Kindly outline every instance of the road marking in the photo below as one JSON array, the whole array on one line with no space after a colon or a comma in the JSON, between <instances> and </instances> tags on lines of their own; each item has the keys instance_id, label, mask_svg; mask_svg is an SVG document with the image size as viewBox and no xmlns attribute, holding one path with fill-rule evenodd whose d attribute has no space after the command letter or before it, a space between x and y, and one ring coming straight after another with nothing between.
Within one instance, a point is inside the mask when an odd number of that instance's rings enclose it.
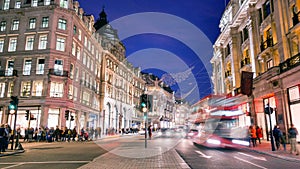
<instances>
[{"instance_id":1,"label":"road marking","mask_svg":"<svg viewBox=\"0 0 300 169\"><path fill-rule=\"evenodd\" d=\"M1 169L7 169L12 168L23 165L25 163L20 163L10 166L8 166Z\"/></svg>"},{"instance_id":2,"label":"road marking","mask_svg":"<svg viewBox=\"0 0 300 169\"><path fill-rule=\"evenodd\" d=\"M195 152L201 155L201 157L207 158L208 159L212 157L213 156L208 156L201 152L202 151L196 150Z\"/></svg>"},{"instance_id":3,"label":"road marking","mask_svg":"<svg viewBox=\"0 0 300 169\"><path fill-rule=\"evenodd\" d=\"M239 154L250 157L254 159L265 161L267 161L265 157L258 157L248 154L240 152L238 152Z\"/></svg>"},{"instance_id":4,"label":"road marking","mask_svg":"<svg viewBox=\"0 0 300 169\"><path fill-rule=\"evenodd\" d=\"M255 166L259 168L266 169L268 169L264 167L251 162L237 157L235 155L234 158L244 162Z\"/></svg>"}]
</instances>

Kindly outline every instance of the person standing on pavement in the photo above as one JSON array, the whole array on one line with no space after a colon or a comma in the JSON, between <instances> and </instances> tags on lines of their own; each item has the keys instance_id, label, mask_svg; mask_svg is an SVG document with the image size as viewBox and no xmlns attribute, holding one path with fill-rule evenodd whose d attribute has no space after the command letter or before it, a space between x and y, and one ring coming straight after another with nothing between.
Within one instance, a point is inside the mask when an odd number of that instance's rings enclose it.
<instances>
[{"instance_id":1,"label":"person standing on pavement","mask_svg":"<svg viewBox=\"0 0 300 169\"><path fill-rule=\"evenodd\" d=\"M280 147L280 139L281 135L280 137L280 131L278 126L276 124L273 129L273 136L275 140L277 151Z\"/></svg>"},{"instance_id":2,"label":"person standing on pavement","mask_svg":"<svg viewBox=\"0 0 300 169\"><path fill-rule=\"evenodd\" d=\"M5 140L6 134L4 126L4 124L1 124L0 127L0 154L3 152L5 152Z\"/></svg>"},{"instance_id":3,"label":"person standing on pavement","mask_svg":"<svg viewBox=\"0 0 300 169\"><path fill-rule=\"evenodd\" d=\"M148 128L149 139L153 138L152 137L152 126L150 124Z\"/></svg>"},{"instance_id":4,"label":"person standing on pavement","mask_svg":"<svg viewBox=\"0 0 300 169\"><path fill-rule=\"evenodd\" d=\"M250 126L250 132L251 140L253 147L256 147L256 140L257 138L255 126Z\"/></svg>"},{"instance_id":5,"label":"person standing on pavement","mask_svg":"<svg viewBox=\"0 0 300 169\"><path fill-rule=\"evenodd\" d=\"M291 153L296 152L296 155L299 155L299 149L297 147L297 142L296 138L298 134L298 132L296 128L295 128L293 124L291 124L291 126L288 130L289 137L291 146L290 153L293 154Z\"/></svg>"}]
</instances>

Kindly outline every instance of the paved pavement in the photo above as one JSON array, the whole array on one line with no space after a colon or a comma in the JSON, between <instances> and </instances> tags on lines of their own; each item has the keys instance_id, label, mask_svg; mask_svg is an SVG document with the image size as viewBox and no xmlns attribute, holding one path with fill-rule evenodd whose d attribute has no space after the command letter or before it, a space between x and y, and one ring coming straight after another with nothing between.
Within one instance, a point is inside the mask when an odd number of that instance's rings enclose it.
<instances>
[{"instance_id":1,"label":"paved pavement","mask_svg":"<svg viewBox=\"0 0 300 169\"><path fill-rule=\"evenodd\" d=\"M79 168L84 169L95 169L101 167L101 168L118 169L123 169L129 168L133 169L144 168L146 169L151 168L165 168L184 169L188 169L189 167L185 162L178 154L174 148L167 151L163 151L157 155L144 158L131 158L121 155L117 155L120 153L110 152L102 155L93 160L93 161ZM281 149L274 151L271 150L271 145L269 141L263 140L261 144L259 144L255 147L246 147L245 149L263 154L269 155L274 157L292 161L300 161L300 155L290 154L290 146L291 145L287 144L286 151L281 147ZM146 148L141 146L132 145L122 149L123 152L130 151L138 151L141 155L147 153L154 151L158 151L156 147L150 145ZM52 144L50 143L41 142L39 143L33 142L31 143L23 143L22 146L25 150L10 150L0 155L0 157L3 156L12 155L18 153L23 153L26 149L30 147L34 147L45 144ZM114 137L120 137L115 135L115 136L106 137L102 139L108 139ZM299 150L300 149L300 145L298 145Z\"/></svg>"}]
</instances>

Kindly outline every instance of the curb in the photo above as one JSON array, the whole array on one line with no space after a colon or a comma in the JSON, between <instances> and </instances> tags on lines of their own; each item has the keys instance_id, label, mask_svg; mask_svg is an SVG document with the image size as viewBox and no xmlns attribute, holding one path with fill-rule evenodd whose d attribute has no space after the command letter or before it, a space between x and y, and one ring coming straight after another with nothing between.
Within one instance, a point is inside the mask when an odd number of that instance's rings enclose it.
<instances>
[{"instance_id":1,"label":"curb","mask_svg":"<svg viewBox=\"0 0 300 169\"><path fill-rule=\"evenodd\" d=\"M1 152L0 157L13 155L16 154L23 153L26 151L24 150L18 150L16 151L4 153L2 153Z\"/></svg>"}]
</instances>

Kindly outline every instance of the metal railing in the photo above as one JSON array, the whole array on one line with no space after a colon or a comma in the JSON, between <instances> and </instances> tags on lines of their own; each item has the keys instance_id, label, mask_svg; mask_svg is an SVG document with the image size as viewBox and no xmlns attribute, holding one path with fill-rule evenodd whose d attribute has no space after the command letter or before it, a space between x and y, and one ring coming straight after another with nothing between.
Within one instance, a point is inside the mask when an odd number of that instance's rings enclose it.
<instances>
[{"instance_id":1,"label":"metal railing","mask_svg":"<svg viewBox=\"0 0 300 169\"><path fill-rule=\"evenodd\" d=\"M64 70L50 69L49 70L49 75L53 75L57 76L68 77L69 72Z\"/></svg>"},{"instance_id":2,"label":"metal railing","mask_svg":"<svg viewBox=\"0 0 300 169\"><path fill-rule=\"evenodd\" d=\"M300 53L297 54L283 62L279 64L280 68L280 73L282 73L291 69L300 65Z\"/></svg>"},{"instance_id":3,"label":"metal railing","mask_svg":"<svg viewBox=\"0 0 300 169\"><path fill-rule=\"evenodd\" d=\"M0 70L0 77L9 77L16 76L17 78L18 74L18 71L16 70Z\"/></svg>"},{"instance_id":4,"label":"metal railing","mask_svg":"<svg viewBox=\"0 0 300 169\"><path fill-rule=\"evenodd\" d=\"M251 62L250 63L250 58L245 58L241 61L240 65L241 63L241 68L245 66L246 65L250 64Z\"/></svg>"},{"instance_id":5,"label":"metal railing","mask_svg":"<svg viewBox=\"0 0 300 169\"><path fill-rule=\"evenodd\" d=\"M267 38L267 40L265 40L265 41L261 43L260 48L261 48L261 52L268 48L273 46L273 38Z\"/></svg>"}]
</instances>

